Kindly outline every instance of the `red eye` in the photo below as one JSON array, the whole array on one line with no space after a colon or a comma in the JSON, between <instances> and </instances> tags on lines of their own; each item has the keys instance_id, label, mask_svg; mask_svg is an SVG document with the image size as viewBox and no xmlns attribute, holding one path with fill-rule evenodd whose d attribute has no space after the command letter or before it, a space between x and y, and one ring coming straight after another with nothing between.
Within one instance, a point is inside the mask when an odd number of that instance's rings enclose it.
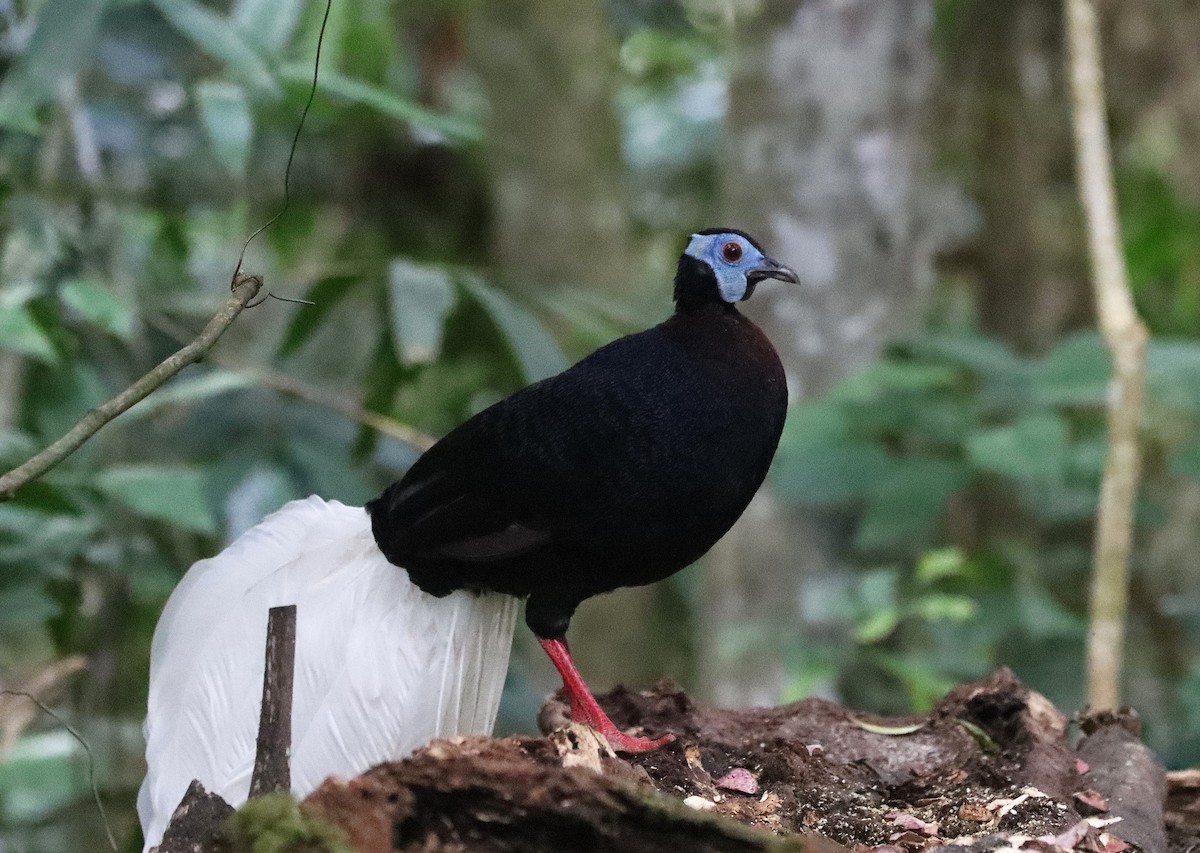
<instances>
[{"instance_id":1,"label":"red eye","mask_svg":"<svg viewBox=\"0 0 1200 853\"><path fill-rule=\"evenodd\" d=\"M742 246L739 242L731 240L725 243L722 248L722 256L727 262L734 263L741 259L743 252Z\"/></svg>"}]
</instances>

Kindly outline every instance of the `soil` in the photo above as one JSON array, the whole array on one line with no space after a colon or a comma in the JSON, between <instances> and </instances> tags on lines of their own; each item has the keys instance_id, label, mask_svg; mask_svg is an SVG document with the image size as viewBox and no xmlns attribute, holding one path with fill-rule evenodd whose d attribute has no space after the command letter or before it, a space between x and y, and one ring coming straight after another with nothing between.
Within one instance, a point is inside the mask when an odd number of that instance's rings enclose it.
<instances>
[{"instance_id":1,"label":"soil","mask_svg":"<svg viewBox=\"0 0 1200 853\"><path fill-rule=\"evenodd\" d=\"M911 853L942 845L964 846L964 853L1068 850L1116 853L1132 848L1154 853L1190 853L1200 845L1200 772L1168 777L1141 740L1138 719L1130 712L1083 717L1073 725L1045 699L1004 669L986 679L956 688L925 715L888 720L814 699L768 709L730 711L707 707L666 681L643 693L618 689L598 699L619 726L653 736L671 732L676 740L655 752L615 757L591 730L570 723L559 698L546 703L539 721L547 737L471 738L436 741L404 761L381 765L353 780L329 780L302 803L302 812L339 827L358 851L649 851L805 850L811 853Z\"/></svg>"}]
</instances>

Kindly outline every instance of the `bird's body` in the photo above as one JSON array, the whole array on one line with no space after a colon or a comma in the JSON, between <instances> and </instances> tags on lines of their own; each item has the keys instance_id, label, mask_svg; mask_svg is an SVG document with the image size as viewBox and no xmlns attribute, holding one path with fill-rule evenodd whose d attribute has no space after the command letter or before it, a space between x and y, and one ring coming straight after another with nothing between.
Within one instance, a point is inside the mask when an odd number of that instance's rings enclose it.
<instances>
[{"instance_id":1,"label":"bird's body","mask_svg":"<svg viewBox=\"0 0 1200 853\"><path fill-rule=\"evenodd\" d=\"M618 587L651 583L677 572L703 555L736 521L765 477L782 428L787 397L783 372L775 352L759 328L729 305L709 305L603 347L565 372L515 393L460 425L417 461L408 474L368 506L377 542L389 560L405 567L417 585L436 595L460 588L490 590L529 598L526 621L540 637L561 637L578 602Z\"/></svg>"},{"instance_id":2,"label":"bird's body","mask_svg":"<svg viewBox=\"0 0 1200 853\"><path fill-rule=\"evenodd\" d=\"M490 731L506 669L517 598L527 598L526 620L561 675L575 721L592 725L618 750L640 752L665 743L620 732L599 707L571 660L564 636L577 604L598 593L666 578L699 558L735 523L764 479L782 431L787 394L780 360L762 332L735 308L763 279L798 280L741 231L714 229L692 235L678 265L673 316L652 329L613 342L557 376L529 386L466 421L427 451L405 476L363 510L313 499L288 505L218 555L193 566L172 596L155 632L146 733L148 772L138 804L148 843L155 841L191 778L237 802L244 798L253 761L267 613L271 606L298 604L292 762L294 789L303 792L329 773L351 774L379 761L399 758L434 735Z\"/></svg>"},{"instance_id":3,"label":"bird's body","mask_svg":"<svg viewBox=\"0 0 1200 853\"><path fill-rule=\"evenodd\" d=\"M782 431L787 401L785 377L777 353L761 331L735 308L767 277L796 283L795 273L767 257L749 235L730 229L713 229L692 234L675 274L675 313L660 325L605 346L563 373L525 388L466 421L424 454L404 477L367 506L376 540L387 559L407 570L417 586L437 597L464 588L527 597L526 621L562 676L573 719L598 729L614 748L633 752L653 749L671 736L650 740L620 732L598 705L572 661L564 636L576 607L586 598L621 587L654 582L677 572L703 555L739 518L766 476Z\"/></svg>"}]
</instances>

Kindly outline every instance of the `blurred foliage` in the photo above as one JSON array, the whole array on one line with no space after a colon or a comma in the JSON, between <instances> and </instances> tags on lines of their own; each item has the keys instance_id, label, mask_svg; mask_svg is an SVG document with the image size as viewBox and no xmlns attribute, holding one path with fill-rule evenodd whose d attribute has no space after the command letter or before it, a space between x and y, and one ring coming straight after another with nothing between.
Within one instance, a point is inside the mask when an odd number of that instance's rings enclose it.
<instances>
[{"instance_id":1,"label":"blurred foliage","mask_svg":"<svg viewBox=\"0 0 1200 853\"><path fill-rule=\"evenodd\" d=\"M569 362L546 323L573 337L573 296L519 294L504 292L461 246L479 243L478 222L446 215L400 181L367 194L377 162L405 163L436 184L463 175L478 188L485 186L471 147L482 135L479 113L420 101L420 45L404 41L387 0L334 2L324 45L320 87L296 156L288 213L250 245L245 269L263 274L269 289L312 299L312 308L269 302L246 313L212 356L124 416L60 467L0 508L0 675L16 684L64 653L88 654L91 673L72 690L69 716L93 748L99 785L113 802L119 838L135 832L131 805L141 773L139 723L144 708L149 641L157 613L183 569L288 500L309 493L361 503L405 470L418 451L319 407L276 393L263 378L275 369L312 388L437 434L519 385L557 372ZM246 235L283 205L283 169L312 73L313 48L324 4L285 0L239 0L219 7L188 0L44 0L0 7L6 19L0 104L0 371L0 464L7 470L58 436L93 405L119 390L195 334L219 304ZM81 748L49 719L19 738L0 766L0 847L16 850L99 849L103 844ZM616 334L603 312L588 306L588 336Z\"/></svg>"},{"instance_id":2,"label":"blurred foliage","mask_svg":"<svg viewBox=\"0 0 1200 853\"><path fill-rule=\"evenodd\" d=\"M1200 279L1200 202L1185 198L1161 172L1145 167L1128 167L1118 177L1118 192L1122 200L1122 221L1130 279L1139 311L1152 331L1172 335L1196 335L1200 327L1200 287L1195 285Z\"/></svg>"},{"instance_id":3,"label":"blurred foliage","mask_svg":"<svg viewBox=\"0 0 1200 853\"><path fill-rule=\"evenodd\" d=\"M850 576L815 576L804 593L817 635L799 637L793 660L794 694L803 695L824 679L852 703L895 711L928 706L950 686L1007 662L1064 708L1079 707L1091 540L1105 449L1104 401L1108 390L1108 355L1099 336L1089 331L1069 335L1043 357L1025 357L969 329L936 329L900 347L823 398L793 406L772 474L782 498L823 514L846 530L846 550L861 569ZM1200 341L1154 339L1148 351L1147 480L1200 479ZM1189 703L1184 695L1166 708L1144 708L1157 746L1171 758L1181 749L1176 728ZM1141 531L1163 524L1168 510L1149 487L1135 510ZM1192 604L1174 616L1194 621L1200 611ZM1132 619L1153 619L1135 607Z\"/></svg>"},{"instance_id":4,"label":"blurred foliage","mask_svg":"<svg viewBox=\"0 0 1200 853\"><path fill-rule=\"evenodd\" d=\"M408 468L418 451L310 400L326 395L436 435L513 389L666 312L666 287L653 303L497 279L486 263L492 175L482 153L487 103L454 39L471 6L447 0L335 0L325 40L319 90L296 154L288 213L250 245L245 266L278 294L311 299L312 307L267 302L242 316L211 356L107 428L65 464L0 507L0 679L17 685L63 654L85 653L91 666L61 703L88 742L118 837L136 843L132 799L142 771L140 734L151 630L180 572L290 499L312 493L360 504ZM298 0L0 0L0 466L18 464L192 336L221 302L245 237L284 205L283 170L308 87L323 4ZM1103 455L1107 357L1094 333L1076 331L1039 356L1020 355L968 323L940 317L928 329L822 399L802 401L791 413L772 480L782 498L819 515L842 539L845 569L805 579L805 621L788 653L789 699L818 691L886 712L928 706L948 685L1006 662L1066 709L1079 705L1091 519ZM681 231L717 205L730 61L726 7L709 1L613 0L622 160L629 212L652 265L668 269ZM1140 533L1161 530L1200 475L1199 204L1163 169L1123 162L1120 193L1132 283L1156 338L1151 348L1147 489L1138 511ZM38 720L0 759L0 848L24 851L101 849L104 838L90 800L86 755L53 720ZM1200 761L1200 616L1187 577L1154 578L1141 550L1134 595L1144 588L1133 634L1150 638L1147 669L1162 697L1146 707L1151 738L1172 763ZM694 579L671 578L661 595L686 629L704 627ZM538 701L517 660L507 705L527 725ZM938 43L964 25L967 0L938 0ZM728 634L729 645L752 644L766 627L749 623ZM299 400L275 376L317 392Z\"/></svg>"}]
</instances>

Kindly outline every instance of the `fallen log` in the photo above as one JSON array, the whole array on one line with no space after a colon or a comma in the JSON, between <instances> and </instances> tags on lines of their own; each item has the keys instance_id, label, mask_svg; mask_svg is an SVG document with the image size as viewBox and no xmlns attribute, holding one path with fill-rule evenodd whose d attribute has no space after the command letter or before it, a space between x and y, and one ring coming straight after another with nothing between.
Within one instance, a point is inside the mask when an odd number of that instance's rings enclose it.
<instances>
[{"instance_id":1,"label":"fallen log","mask_svg":"<svg viewBox=\"0 0 1200 853\"><path fill-rule=\"evenodd\" d=\"M674 732L677 741L653 753L616 757L590 730L568 723L561 699L549 700L539 718L548 736L438 740L403 761L382 764L352 780L329 779L301 803L298 815L345 838L348 848L307 841L299 851L354 849L363 853L477 851L500 853L565 849L660 852L669 844L686 851L805 851L809 853L912 853L945 844L970 851L1118 853L1136 846L1150 853L1168 853L1162 826L1163 772L1124 718L1092 721L1077 753L1068 742L1068 720L1050 703L1003 668L986 679L957 687L927 713L890 720L813 699L774 708L734 711L707 707L668 682L641 693L618 688L599 700L618 725ZM269 825L261 816L195 850L250 850L256 839L244 827ZM1200 803L1200 776L1187 804ZM1170 853L1184 852L1172 834ZM334 836L305 830L305 839ZM238 817L257 808L252 800Z\"/></svg>"}]
</instances>

